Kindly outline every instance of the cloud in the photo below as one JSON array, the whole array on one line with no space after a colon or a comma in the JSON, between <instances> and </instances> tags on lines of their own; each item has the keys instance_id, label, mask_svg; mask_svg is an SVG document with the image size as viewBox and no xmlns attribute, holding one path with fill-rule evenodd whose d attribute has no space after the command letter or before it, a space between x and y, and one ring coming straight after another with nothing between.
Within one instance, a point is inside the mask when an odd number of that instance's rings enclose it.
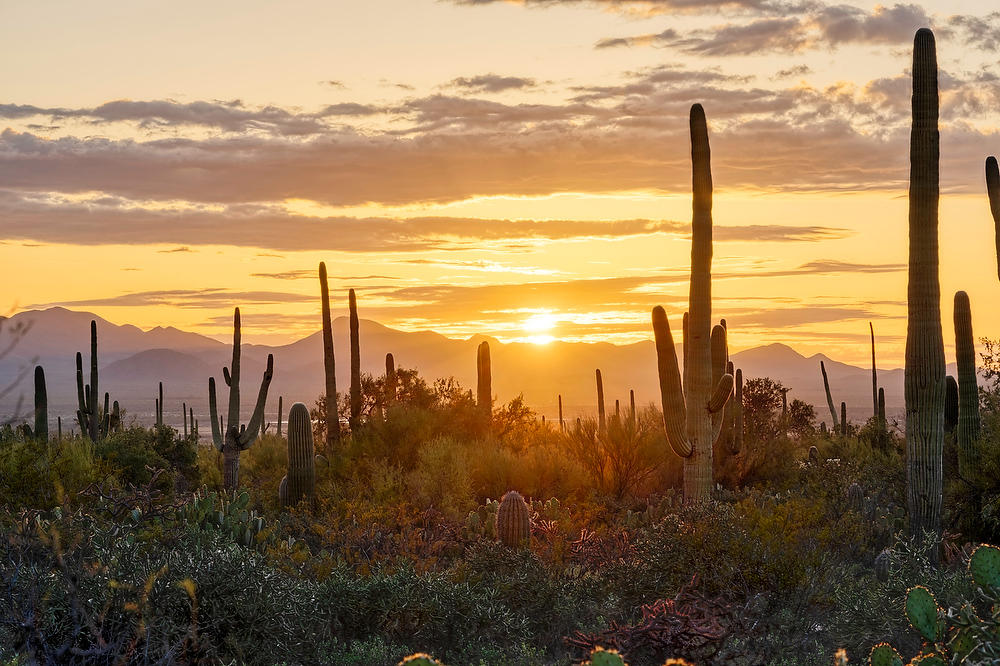
<instances>
[{"instance_id":1,"label":"cloud","mask_svg":"<svg viewBox=\"0 0 1000 666\"><path fill-rule=\"evenodd\" d=\"M937 19L919 5L898 3L890 6L877 5L870 11L844 4L825 6L816 3L801 6L802 12L784 12L777 16L759 16L714 26L709 29L697 29L683 35L672 27L658 33L649 33L626 37L605 38L595 43L595 48L636 47L643 46L673 48L689 54L708 56L750 55L772 53L796 53L808 50L833 49L850 44L873 45L906 45L911 43L916 30L922 27L933 27L939 40L953 38L965 48L976 48L990 52L995 50L1000 40L1000 13L980 17L968 15L954 15Z\"/></svg>"},{"instance_id":2,"label":"cloud","mask_svg":"<svg viewBox=\"0 0 1000 666\"><path fill-rule=\"evenodd\" d=\"M315 300L315 296L284 292L262 291L240 291L221 288L206 288L194 290L166 290L135 292L115 296L31 305L27 309L39 309L57 306L72 308L85 307L131 307L156 305L183 308L230 308L234 303L273 304L309 302Z\"/></svg>"},{"instance_id":3,"label":"cloud","mask_svg":"<svg viewBox=\"0 0 1000 666\"><path fill-rule=\"evenodd\" d=\"M777 80L805 76L813 73L813 70L808 66L803 64L780 70L771 77L771 80Z\"/></svg>"},{"instance_id":4,"label":"cloud","mask_svg":"<svg viewBox=\"0 0 1000 666\"><path fill-rule=\"evenodd\" d=\"M665 14L712 14L720 12L747 13L784 13L798 11L819 3L809 0L799 2L779 0L450 0L455 4L469 6L481 6L497 4L507 4L538 8L565 6L571 6L602 9L636 17L647 17Z\"/></svg>"},{"instance_id":5,"label":"cloud","mask_svg":"<svg viewBox=\"0 0 1000 666\"><path fill-rule=\"evenodd\" d=\"M510 90L519 90L537 87L536 79L513 76L504 76L491 73L470 77L461 77L453 79L447 86L457 88L472 92L480 92L495 93Z\"/></svg>"},{"instance_id":6,"label":"cloud","mask_svg":"<svg viewBox=\"0 0 1000 666\"><path fill-rule=\"evenodd\" d=\"M393 218L313 217L291 214L275 206L234 205L223 208L168 209L161 206L143 207L126 200L105 197L100 201L74 201L56 197L27 197L15 192L0 191L0 238L78 244L189 243L267 248L279 251L330 250L352 252L408 252L435 249L474 249L486 242L503 243L514 241L555 241L588 238L620 238L656 234L689 235L690 224L686 222L642 219L605 221L550 220L522 220L440 217ZM715 230L717 241L765 241L808 242L845 237L848 232L834 227L762 225L735 227L716 225ZM254 274L263 277L295 279L295 272ZM93 234L94 219L101 219L101 234ZM191 251L188 245L160 252Z\"/></svg>"}]
</instances>

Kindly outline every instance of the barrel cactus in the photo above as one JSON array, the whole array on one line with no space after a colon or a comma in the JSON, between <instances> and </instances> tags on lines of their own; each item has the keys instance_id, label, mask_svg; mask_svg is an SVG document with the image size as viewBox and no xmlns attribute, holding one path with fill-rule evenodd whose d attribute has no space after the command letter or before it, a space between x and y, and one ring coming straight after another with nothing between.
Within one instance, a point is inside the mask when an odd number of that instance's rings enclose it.
<instances>
[{"instance_id":1,"label":"barrel cactus","mask_svg":"<svg viewBox=\"0 0 1000 666\"><path fill-rule=\"evenodd\" d=\"M505 545L512 548L521 548L530 543L530 510L523 497L516 491L507 491L503 497L497 510L495 527L498 540Z\"/></svg>"},{"instance_id":2,"label":"barrel cactus","mask_svg":"<svg viewBox=\"0 0 1000 666\"><path fill-rule=\"evenodd\" d=\"M284 497L280 497L281 492L279 487L279 498L284 506L296 505L304 499L311 503L315 503L315 461L312 428L308 409L303 403L297 402L290 409L287 422L288 466L287 474L282 483L285 487Z\"/></svg>"}]
</instances>

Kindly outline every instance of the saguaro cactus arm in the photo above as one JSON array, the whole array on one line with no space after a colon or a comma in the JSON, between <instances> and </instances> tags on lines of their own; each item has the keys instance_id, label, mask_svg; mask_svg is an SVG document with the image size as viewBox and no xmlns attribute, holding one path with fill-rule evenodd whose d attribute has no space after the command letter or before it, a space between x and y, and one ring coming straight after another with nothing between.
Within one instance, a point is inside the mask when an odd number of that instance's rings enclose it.
<instances>
[{"instance_id":1,"label":"saguaro cactus arm","mask_svg":"<svg viewBox=\"0 0 1000 666\"><path fill-rule=\"evenodd\" d=\"M693 454L693 448L686 435L686 405L678 367L676 353L665 310L659 305L652 310L652 319L657 356L658 372L665 430L669 445L678 456L687 458Z\"/></svg>"},{"instance_id":2,"label":"saguaro cactus arm","mask_svg":"<svg viewBox=\"0 0 1000 666\"><path fill-rule=\"evenodd\" d=\"M241 430L239 438L239 445L242 451L249 447L257 438L263 421L268 389L273 375L273 355L269 354L267 360L267 365L264 373L258 395L256 404L250 420L245 429Z\"/></svg>"},{"instance_id":3,"label":"saguaro cactus arm","mask_svg":"<svg viewBox=\"0 0 1000 666\"><path fill-rule=\"evenodd\" d=\"M240 397L240 368L241 346L241 319L239 307L234 309L234 320L233 349L231 369L224 368L223 371L225 380L230 389L227 423L229 427L239 423Z\"/></svg>"},{"instance_id":4,"label":"saguaro cactus arm","mask_svg":"<svg viewBox=\"0 0 1000 666\"><path fill-rule=\"evenodd\" d=\"M832 419L833 430L838 431L839 423L834 403L830 389L827 373L825 369L825 365L823 361L821 361L821 370L825 392Z\"/></svg>"},{"instance_id":5,"label":"saguaro cactus arm","mask_svg":"<svg viewBox=\"0 0 1000 666\"><path fill-rule=\"evenodd\" d=\"M210 419L212 426L212 437L213 443L216 449L221 452L223 448L224 441L217 409L216 385L214 377L209 377L209 401Z\"/></svg>"},{"instance_id":6,"label":"saguaro cactus arm","mask_svg":"<svg viewBox=\"0 0 1000 666\"><path fill-rule=\"evenodd\" d=\"M958 429L957 433L959 472L963 478L969 479L978 464L977 442L980 429L979 394L976 375L975 348L971 317L971 308L968 295L963 291L958 291L954 298L954 314L955 348L958 377Z\"/></svg>"}]
</instances>

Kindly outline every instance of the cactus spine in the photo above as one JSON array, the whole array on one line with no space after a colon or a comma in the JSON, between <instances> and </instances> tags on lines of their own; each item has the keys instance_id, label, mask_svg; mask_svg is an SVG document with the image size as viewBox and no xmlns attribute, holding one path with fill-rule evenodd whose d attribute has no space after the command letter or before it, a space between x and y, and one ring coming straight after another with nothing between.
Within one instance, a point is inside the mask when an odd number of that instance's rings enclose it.
<instances>
[{"instance_id":1,"label":"cactus spine","mask_svg":"<svg viewBox=\"0 0 1000 666\"><path fill-rule=\"evenodd\" d=\"M47 394L44 371L41 366L36 366L34 372L34 437L42 441L48 441L49 434L48 429Z\"/></svg>"},{"instance_id":2,"label":"cactus spine","mask_svg":"<svg viewBox=\"0 0 1000 666\"><path fill-rule=\"evenodd\" d=\"M831 414L832 422L832 428L834 433L839 432L840 428L837 415L829 385L828 376L826 371L824 362L821 360L821 370L826 397Z\"/></svg>"},{"instance_id":3,"label":"cactus spine","mask_svg":"<svg viewBox=\"0 0 1000 666\"><path fill-rule=\"evenodd\" d=\"M327 270L324 262L319 263L319 275L321 294L325 379L326 443L328 451L339 441L340 429L336 383L334 345L327 274Z\"/></svg>"},{"instance_id":4,"label":"cactus spine","mask_svg":"<svg viewBox=\"0 0 1000 666\"><path fill-rule=\"evenodd\" d=\"M997 160L994 156L989 156L985 162L987 191L991 212L995 225L995 241L998 260L998 277L1000 277L1000 170Z\"/></svg>"},{"instance_id":5,"label":"cactus spine","mask_svg":"<svg viewBox=\"0 0 1000 666\"><path fill-rule=\"evenodd\" d=\"M606 431L606 422L605 401L602 375L600 369L596 369L596 375L597 395L598 411L599 431L603 433Z\"/></svg>"},{"instance_id":6,"label":"cactus spine","mask_svg":"<svg viewBox=\"0 0 1000 666\"><path fill-rule=\"evenodd\" d=\"M503 497L498 508L496 519L495 532L499 541L508 547L515 548L524 547L530 543L530 515L529 508L523 497L516 491L507 491Z\"/></svg>"},{"instance_id":7,"label":"cactus spine","mask_svg":"<svg viewBox=\"0 0 1000 666\"><path fill-rule=\"evenodd\" d=\"M491 359L489 345L487 341L482 341L477 350L477 405L487 418L491 415L492 411Z\"/></svg>"},{"instance_id":8,"label":"cactus spine","mask_svg":"<svg viewBox=\"0 0 1000 666\"><path fill-rule=\"evenodd\" d=\"M212 426L213 444L224 456L224 485L227 490L235 490L238 485L239 457L241 452L251 446L257 438L263 421L267 393L273 374L273 355L268 355L266 368L263 375L255 407L249 422L244 426L239 425L240 415L240 368L241 346L241 320L238 306L234 311L233 351L231 368L223 367L224 380L230 388L227 423L227 427L223 433L217 407L215 377L209 377L209 404Z\"/></svg>"},{"instance_id":9,"label":"cactus spine","mask_svg":"<svg viewBox=\"0 0 1000 666\"><path fill-rule=\"evenodd\" d=\"M684 383L682 387L676 354L665 311L660 305L653 309L652 318L657 354L658 371L666 437L673 451L683 458L684 496L687 502L708 500L713 487L712 472L713 444L722 426L723 409L733 390L734 376L724 373L725 363L714 363L711 324L712 182L707 124L701 104L694 104L690 113L693 199L691 272L688 315L685 320L684 359ZM721 337L724 342L726 332L720 325Z\"/></svg>"},{"instance_id":10,"label":"cactus spine","mask_svg":"<svg viewBox=\"0 0 1000 666\"><path fill-rule=\"evenodd\" d=\"M907 471L907 500L911 533L917 537L925 530L941 533L943 425L945 390L945 364L941 323L938 246L939 162L938 93L935 41L932 31L925 28L917 31L914 41L912 76L912 120L910 145L908 313L904 379L906 411Z\"/></svg>"},{"instance_id":11,"label":"cactus spine","mask_svg":"<svg viewBox=\"0 0 1000 666\"><path fill-rule=\"evenodd\" d=\"M303 499L308 499L312 504L315 500L315 458L311 424L308 409L302 402L296 402L290 409L288 417L288 471L282 482L286 489L283 498L279 490L279 498L284 506L297 504Z\"/></svg>"},{"instance_id":12,"label":"cactus spine","mask_svg":"<svg viewBox=\"0 0 1000 666\"><path fill-rule=\"evenodd\" d=\"M958 291L954 298L954 315L955 343L958 379L958 428L957 432L959 473L964 479L971 479L978 465L978 457L977 442L980 430L980 419L978 390L976 374L975 349L971 317L971 309L968 295L963 291Z\"/></svg>"},{"instance_id":13,"label":"cactus spine","mask_svg":"<svg viewBox=\"0 0 1000 666\"><path fill-rule=\"evenodd\" d=\"M361 386L359 327L359 322L356 297L354 289L349 289L350 353L350 369L351 373L350 394L350 426L353 433L360 425L362 403Z\"/></svg>"}]
</instances>

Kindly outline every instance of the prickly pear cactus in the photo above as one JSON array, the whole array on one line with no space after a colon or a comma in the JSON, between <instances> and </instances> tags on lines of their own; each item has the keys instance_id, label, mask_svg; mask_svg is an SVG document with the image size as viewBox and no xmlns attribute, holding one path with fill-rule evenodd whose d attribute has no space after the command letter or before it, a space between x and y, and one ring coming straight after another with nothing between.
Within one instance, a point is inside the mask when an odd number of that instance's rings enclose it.
<instances>
[{"instance_id":1,"label":"prickly pear cactus","mask_svg":"<svg viewBox=\"0 0 1000 666\"><path fill-rule=\"evenodd\" d=\"M590 666L627 666L622 656L615 650L607 650L598 646L591 652L590 659L585 665Z\"/></svg>"},{"instance_id":2,"label":"prickly pear cactus","mask_svg":"<svg viewBox=\"0 0 1000 666\"><path fill-rule=\"evenodd\" d=\"M417 653L404 658L397 666L442 666L442 663L428 654L422 653Z\"/></svg>"},{"instance_id":3,"label":"prickly pear cactus","mask_svg":"<svg viewBox=\"0 0 1000 666\"><path fill-rule=\"evenodd\" d=\"M993 590L1000 590L1000 548L989 545L980 545L973 553L969 561L969 570L975 583L979 586Z\"/></svg>"},{"instance_id":4,"label":"prickly pear cactus","mask_svg":"<svg viewBox=\"0 0 1000 666\"><path fill-rule=\"evenodd\" d=\"M887 643L881 643L872 649L869 656L869 662L870 666L902 666L903 662L902 658L896 650Z\"/></svg>"},{"instance_id":5,"label":"prickly pear cactus","mask_svg":"<svg viewBox=\"0 0 1000 666\"><path fill-rule=\"evenodd\" d=\"M919 585L913 587L907 592L905 604L906 615L912 627L918 631L925 640L934 642L937 638L939 633L939 608L933 595L927 588Z\"/></svg>"}]
</instances>

